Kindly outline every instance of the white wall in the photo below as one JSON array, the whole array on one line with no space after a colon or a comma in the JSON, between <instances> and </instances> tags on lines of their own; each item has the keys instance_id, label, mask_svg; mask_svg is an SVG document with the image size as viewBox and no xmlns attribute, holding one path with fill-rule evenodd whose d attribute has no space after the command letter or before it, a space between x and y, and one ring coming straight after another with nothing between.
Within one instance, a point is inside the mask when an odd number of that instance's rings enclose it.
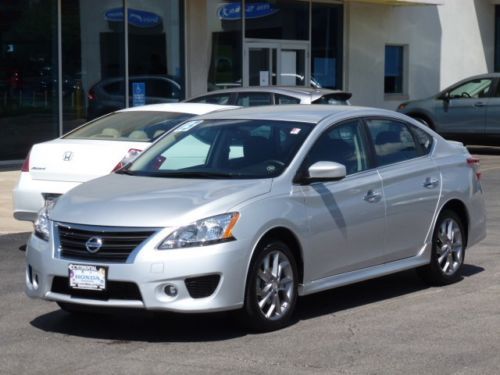
<instances>
[{"instance_id":1,"label":"white wall","mask_svg":"<svg viewBox=\"0 0 500 375\"><path fill-rule=\"evenodd\" d=\"M403 100L427 97L439 91L454 82L471 75L493 71L494 6L487 0L443 0L444 4L439 6L392 6L354 3L346 5L346 57L345 88L353 92L352 104L367 105L393 109ZM384 57L386 44L408 45L408 78L406 95L393 97L384 95Z\"/></svg>"},{"instance_id":2,"label":"white wall","mask_svg":"<svg viewBox=\"0 0 500 375\"><path fill-rule=\"evenodd\" d=\"M443 29L441 57L441 88L444 88L457 81L469 76L493 71L494 49L494 19L495 9L493 4L488 0L446 0L445 5L438 7L440 21Z\"/></svg>"}]
</instances>

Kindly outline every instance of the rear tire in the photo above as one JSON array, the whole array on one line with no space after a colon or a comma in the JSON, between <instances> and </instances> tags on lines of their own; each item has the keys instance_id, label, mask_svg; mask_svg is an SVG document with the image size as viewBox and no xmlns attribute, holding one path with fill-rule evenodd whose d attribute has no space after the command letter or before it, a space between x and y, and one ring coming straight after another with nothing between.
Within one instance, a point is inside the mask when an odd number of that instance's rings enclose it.
<instances>
[{"instance_id":1,"label":"rear tire","mask_svg":"<svg viewBox=\"0 0 500 375\"><path fill-rule=\"evenodd\" d=\"M248 275L245 296L245 305L243 310L246 322L251 330L263 332L270 331L282 328L289 324L290 319L293 314L297 300L298 276L296 261L292 252L286 244L278 240L269 240L262 244L258 249L251 263Z\"/></svg>"},{"instance_id":2,"label":"rear tire","mask_svg":"<svg viewBox=\"0 0 500 375\"><path fill-rule=\"evenodd\" d=\"M432 241L431 259L429 264L417 269L418 274L423 280L431 285L445 285L453 283L461 279L461 270L465 259L466 238L463 225L461 219L454 211L449 210L445 210L440 213L434 229Z\"/></svg>"}]
</instances>

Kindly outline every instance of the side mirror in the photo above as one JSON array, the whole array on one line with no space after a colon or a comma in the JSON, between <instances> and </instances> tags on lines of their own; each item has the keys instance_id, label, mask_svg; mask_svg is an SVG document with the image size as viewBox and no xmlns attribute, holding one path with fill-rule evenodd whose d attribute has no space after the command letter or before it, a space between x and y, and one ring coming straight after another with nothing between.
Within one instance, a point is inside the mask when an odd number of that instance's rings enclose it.
<instances>
[{"instance_id":1,"label":"side mirror","mask_svg":"<svg viewBox=\"0 0 500 375\"><path fill-rule=\"evenodd\" d=\"M328 181L334 181L342 179L346 177L346 167L342 164L334 162L326 161L320 161L315 163L308 168L308 175L305 179L305 181L311 183L311 182Z\"/></svg>"},{"instance_id":2,"label":"side mirror","mask_svg":"<svg viewBox=\"0 0 500 375\"><path fill-rule=\"evenodd\" d=\"M450 96L449 92L446 92L442 94L437 98L444 101L442 102L448 103L450 100Z\"/></svg>"}]
</instances>

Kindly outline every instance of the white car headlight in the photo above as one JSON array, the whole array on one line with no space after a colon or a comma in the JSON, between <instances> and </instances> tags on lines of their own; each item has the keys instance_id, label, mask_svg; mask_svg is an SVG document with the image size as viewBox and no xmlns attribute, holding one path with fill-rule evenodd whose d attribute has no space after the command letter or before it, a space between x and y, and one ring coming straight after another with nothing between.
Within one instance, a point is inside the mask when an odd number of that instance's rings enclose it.
<instances>
[{"instance_id":1,"label":"white car headlight","mask_svg":"<svg viewBox=\"0 0 500 375\"><path fill-rule=\"evenodd\" d=\"M228 241L235 240L232 234L232 230L239 219L239 213L233 212L219 215L203 219L183 227L178 228L174 231L162 242L158 248L160 250L181 248L199 246L203 246Z\"/></svg>"},{"instance_id":2,"label":"white car headlight","mask_svg":"<svg viewBox=\"0 0 500 375\"><path fill-rule=\"evenodd\" d=\"M49 222L48 211L47 207L45 207L40 210L36 219L34 223L34 235L46 241L48 241L50 237Z\"/></svg>"}]
</instances>

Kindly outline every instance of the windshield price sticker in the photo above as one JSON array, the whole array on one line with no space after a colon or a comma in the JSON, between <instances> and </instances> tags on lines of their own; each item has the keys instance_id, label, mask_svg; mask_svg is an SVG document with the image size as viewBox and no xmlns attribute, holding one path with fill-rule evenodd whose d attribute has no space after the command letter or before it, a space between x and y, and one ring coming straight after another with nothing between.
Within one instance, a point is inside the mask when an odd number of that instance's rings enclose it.
<instances>
[{"instance_id":1,"label":"windshield price sticker","mask_svg":"<svg viewBox=\"0 0 500 375\"><path fill-rule=\"evenodd\" d=\"M301 129L299 128L293 128L290 132L290 134L294 135L298 135L301 131Z\"/></svg>"},{"instance_id":2,"label":"windshield price sticker","mask_svg":"<svg viewBox=\"0 0 500 375\"><path fill-rule=\"evenodd\" d=\"M199 124L202 123L202 120L196 120L194 121L189 121L180 126L176 129L175 128L175 132L184 132L188 131Z\"/></svg>"},{"instance_id":3,"label":"windshield price sticker","mask_svg":"<svg viewBox=\"0 0 500 375\"><path fill-rule=\"evenodd\" d=\"M104 291L106 288L106 267L102 266L88 265L79 265L71 264L68 266L69 280L69 284L70 288L87 290L91 290Z\"/></svg>"}]
</instances>

